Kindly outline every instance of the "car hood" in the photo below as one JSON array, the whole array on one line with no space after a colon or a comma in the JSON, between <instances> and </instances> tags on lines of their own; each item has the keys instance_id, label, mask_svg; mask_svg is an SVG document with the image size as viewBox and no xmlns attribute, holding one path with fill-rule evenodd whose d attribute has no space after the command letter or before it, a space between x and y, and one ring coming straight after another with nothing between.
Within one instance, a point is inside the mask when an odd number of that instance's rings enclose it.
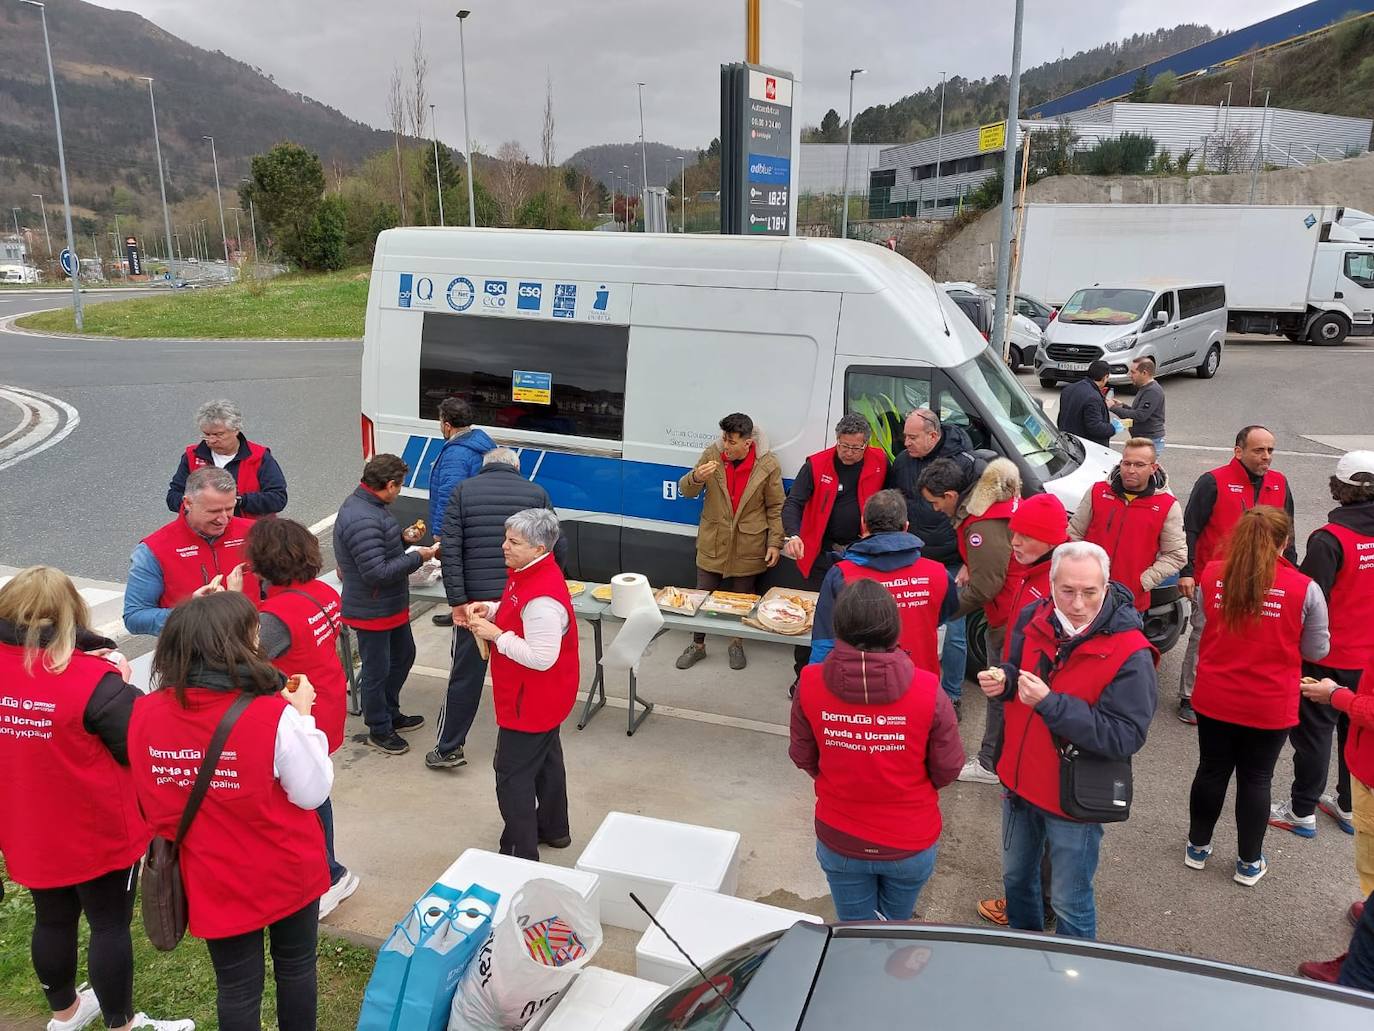
<instances>
[{"instance_id":1,"label":"car hood","mask_svg":"<svg viewBox=\"0 0 1374 1031\"><path fill-rule=\"evenodd\" d=\"M1064 322L1062 317L1050 323L1044 335L1046 344L1083 344L1100 346L1104 343L1130 334L1138 328L1138 324L1112 325L1095 325Z\"/></svg>"}]
</instances>

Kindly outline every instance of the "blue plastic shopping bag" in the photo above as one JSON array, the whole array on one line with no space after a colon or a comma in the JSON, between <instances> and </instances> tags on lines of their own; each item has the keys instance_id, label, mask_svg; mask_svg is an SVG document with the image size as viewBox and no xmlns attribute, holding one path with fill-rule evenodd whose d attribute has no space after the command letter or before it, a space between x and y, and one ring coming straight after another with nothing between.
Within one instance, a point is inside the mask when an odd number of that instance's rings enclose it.
<instances>
[{"instance_id":1,"label":"blue plastic shopping bag","mask_svg":"<svg viewBox=\"0 0 1374 1031\"><path fill-rule=\"evenodd\" d=\"M402 1002L400 1025L406 1031L443 1031L447 1024L454 995L470 961L488 937L499 894L474 884L436 920L428 926L411 959Z\"/></svg>"}]
</instances>

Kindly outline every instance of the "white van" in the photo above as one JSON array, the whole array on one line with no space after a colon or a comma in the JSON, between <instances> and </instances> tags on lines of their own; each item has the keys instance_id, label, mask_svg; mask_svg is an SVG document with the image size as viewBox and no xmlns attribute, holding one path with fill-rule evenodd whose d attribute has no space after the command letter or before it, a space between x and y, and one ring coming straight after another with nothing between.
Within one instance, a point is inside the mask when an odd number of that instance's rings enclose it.
<instances>
[{"instance_id":1,"label":"white van","mask_svg":"<svg viewBox=\"0 0 1374 1031\"><path fill-rule=\"evenodd\" d=\"M1153 281L1098 284L1075 291L1048 326L1035 359L1035 371L1044 387L1051 387L1060 380L1081 379L1092 361L1102 359L1111 364L1109 383L1128 384L1131 361L1148 355L1156 361L1158 377L1191 370L1200 378L1211 379L1219 368L1225 344L1227 310L1225 286L1219 282Z\"/></svg>"},{"instance_id":2,"label":"white van","mask_svg":"<svg viewBox=\"0 0 1374 1031\"><path fill-rule=\"evenodd\" d=\"M378 236L369 294L362 365L363 451L402 454L410 468L398 515L407 521L426 499L429 472L440 445L436 406L450 394L469 400L479 423L497 442L519 449L524 473L547 489L570 536L570 575L601 581L622 570L642 571L657 583L695 583L694 541L701 502L678 497L677 483L719 433L716 422L728 412L745 411L765 430L789 480L810 454L833 444L833 425L846 410L861 411L874 427L874 441L890 453L901 449L903 415L923 405L968 431L977 444L1014 459L1030 492L1045 486L1071 507L1117 462L1114 452L1060 433L954 304L912 263L881 246L841 240L401 227Z\"/></svg>"}]
</instances>

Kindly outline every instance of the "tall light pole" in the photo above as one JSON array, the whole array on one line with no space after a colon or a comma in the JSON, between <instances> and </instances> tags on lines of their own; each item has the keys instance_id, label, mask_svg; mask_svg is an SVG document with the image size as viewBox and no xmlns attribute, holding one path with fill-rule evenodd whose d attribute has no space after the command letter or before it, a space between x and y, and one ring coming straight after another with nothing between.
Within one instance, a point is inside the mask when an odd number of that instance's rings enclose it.
<instances>
[{"instance_id":1,"label":"tall light pole","mask_svg":"<svg viewBox=\"0 0 1374 1031\"><path fill-rule=\"evenodd\" d=\"M469 208L469 227L476 227L475 214L474 183L475 169L473 163L470 136L470 125L468 111L468 95L466 79L464 36L463 28L466 18L471 14L471 10L459 10L456 16L460 23L460 60L463 102L466 173Z\"/></svg>"},{"instance_id":2,"label":"tall light pole","mask_svg":"<svg viewBox=\"0 0 1374 1031\"><path fill-rule=\"evenodd\" d=\"M253 241L253 259L255 263L259 261L259 254L258 241L256 233L255 214L255 209L253 200L250 193L249 197L250 229ZM239 182L246 182L252 185L252 180L247 177L242 177Z\"/></svg>"},{"instance_id":3,"label":"tall light pole","mask_svg":"<svg viewBox=\"0 0 1374 1031\"><path fill-rule=\"evenodd\" d=\"M20 0L24 4L39 8L41 16L45 48L48 65L58 147L61 181L63 193L66 242L67 249L71 251L75 262L76 254L72 225L70 199L56 83L46 19L46 5L40 0ZM84 316L79 284L79 262L78 260L71 278L75 327L79 331L84 329ZM47 250L51 253L50 237ZM46 210L44 213L46 235Z\"/></svg>"},{"instance_id":4,"label":"tall light pole","mask_svg":"<svg viewBox=\"0 0 1374 1031\"><path fill-rule=\"evenodd\" d=\"M854 79L859 74L863 74L866 69L859 68L850 70L849 77L849 114L847 128L842 198L842 214L841 239L847 239L849 186L850 152L852 141Z\"/></svg>"},{"instance_id":5,"label":"tall light pole","mask_svg":"<svg viewBox=\"0 0 1374 1031\"><path fill-rule=\"evenodd\" d=\"M939 110L939 123L937 131L937 157L935 169L933 190L935 198L934 203L937 215L939 207L939 192L942 156L943 132L943 123L947 77L947 72L941 71L941 92ZM922 213L918 210L918 215Z\"/></svg>"},{"instance_id":6,"label":"tall light pole","mask_svg":"<svg viewBox=\"0 0 1374 1031\"><path fill-rule=\"evenodd\" d=\"M12 207L16 237L22 237L19 220L19 207Z\"/></svg>"},{"instance_id":7,"label":"tall light pole","mask_svg":"<svg viewBox=\"0 0 1374 1031\"><path fill-rule=\"evenodd\" d=\"M685 156L679 156L679 160L681 168L680 175L681 229L682 234L685 236L685 219L687 199L687 187L685 175Z\"/></svg>"},{"instance_id":8,"label":"tall light pole","mask_svg":"<svg viewBox=\"0 0 1374 1031\"><path fill-rule=\"evenodd\" d=\"M641 210L645 212L645 230L647 233L647 156L644 127L643 108L643 94L644 82L637 82L638 89L642 169Z\"/></svg>"},{"instance_id":9,"label":"tall light pole","mask_svg":"<svg viewBox=\"0 0 1374 1031\"><path fill-rule=\"evenodd\" d=\"M1267 118L1271 88L1265 87L1265 98L1255 162L1252 170L1249 193L1249 203L1253 206L1259 172L1264 162L1264 153Z\"/></svg>"},{"instance_id":10,"label":"tall light pole","mask_svg":"<svg viewBox=\"0 0 1374 1031\"><path fill-rule=\"evenodd\" d=\"M124 256L127 253L119 225L119 215L115 211L114 216L115 228L114 235L115 253L116 259L119 263L122 271L124 268ZM121 271L122 278L125 274Z\"/></svg>"},{"instance_id":11,"label":"tall light pole","mask_svg":"<svg viewBox=\"0 0 1374 1031\"><path fill-rule=\"evenodd\" d=\"M238 207L232 207L227 210L234 212L235 223L236 227L236 240L238 244L238 249L241 255L242 253L241 226L239 218L242 209Z\"/></svg>"},{"instance_id":12,"label":"tall light pole","mask_svg":"<svg viewBox=\"0 0 1374 1031\"><path fill-rule=\"evenodd\" d=\"M40 210L42 215L45 235L47 255L49 260L51 260L51 242L46 215L46 208L42 194L30 194L39 200L40 204Z\"/></svg>"},{"instance_id":13,"label":"tall light pole","mask_svg":"<svg viewBox=\"0 0 1374 1031\"><path fill-rule=\"evenodd\" d=\"M1009 318L1008 296L1010 281L1010 249L1012 229L1012 206L1013 192L1016 185L1017 136L1019 112L1019 93L1025 0L1016 0L1013 43L1004 147L1003 183L997 269L994 322L990 342L995 355L1005 357L1005 335Z\"/></svg>"},{"instance_id":14,"label":"tall light pole","mask_svg":"<svg viewBox=\"0 0 1374 1031\"><path fill-rule=\"evenodd\" d=\"M221 229L221 237L226 266L229 266L229 253L227 245L227 232L225 227L224 212L220 190L215 143L213 137L206 135L201 138L210 142L212 151L212 160L214 171L217 199Z\"/></svg>"},{"instance_id":15,"label":"tall light pole","mask_svg":"<svg viewBox=\"0 0 1374 1031\"><path fill-rule=\"evenodd\" d=\"M148 84L152 117L161 196L167 245L168 260L170 261L172 252L172 230L169 211L166 196L164 171L160 148L160 144L153 87L153 78L144 76Z\"/></svg>"},{"instance_id":16,"label":"tall light pole","mask_svg":"<svg viewBox=\"0 0 1374 1031\"><path fill-rule=\"evenodd\" d=\"M630 173L630 169L628 165L621 165L624 172L625 187L624 192L626 211L626 232L631 231L632 225L628 203L629 199L631 195L630 190L632 183L632 179Z\"/></svg>"},{"instance_id":17,"label":"tall light pole","mask_svg":"<svg viewBox=\"0 0 1374 1031\"><path fill-rule=\"evenodd\" d=\"M436 191L438 198L438 207L439 223L442 228L445 224L442 191L442 182L440 176L439 156L437 138L436 104L430 104L433 138L436 184Z\"/></svg>"}]
</instances>

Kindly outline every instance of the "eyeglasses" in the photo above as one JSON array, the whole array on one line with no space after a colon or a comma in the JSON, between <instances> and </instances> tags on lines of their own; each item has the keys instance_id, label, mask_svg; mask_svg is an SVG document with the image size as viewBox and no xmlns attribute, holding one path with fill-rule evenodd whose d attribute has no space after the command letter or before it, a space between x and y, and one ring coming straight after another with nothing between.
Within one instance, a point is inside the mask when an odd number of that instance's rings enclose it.
<instances>
[{"instance_id":1,"label":"eyeglasses","mask_svg":"<svg viewBox=\"0 0 1374 1031\"><path fill-rule=\"evenodd\" d=\"M859 445L836 443L836 449L848 453L861 453L867 450L867 444Z\"/></svg>"}]
</instances>

